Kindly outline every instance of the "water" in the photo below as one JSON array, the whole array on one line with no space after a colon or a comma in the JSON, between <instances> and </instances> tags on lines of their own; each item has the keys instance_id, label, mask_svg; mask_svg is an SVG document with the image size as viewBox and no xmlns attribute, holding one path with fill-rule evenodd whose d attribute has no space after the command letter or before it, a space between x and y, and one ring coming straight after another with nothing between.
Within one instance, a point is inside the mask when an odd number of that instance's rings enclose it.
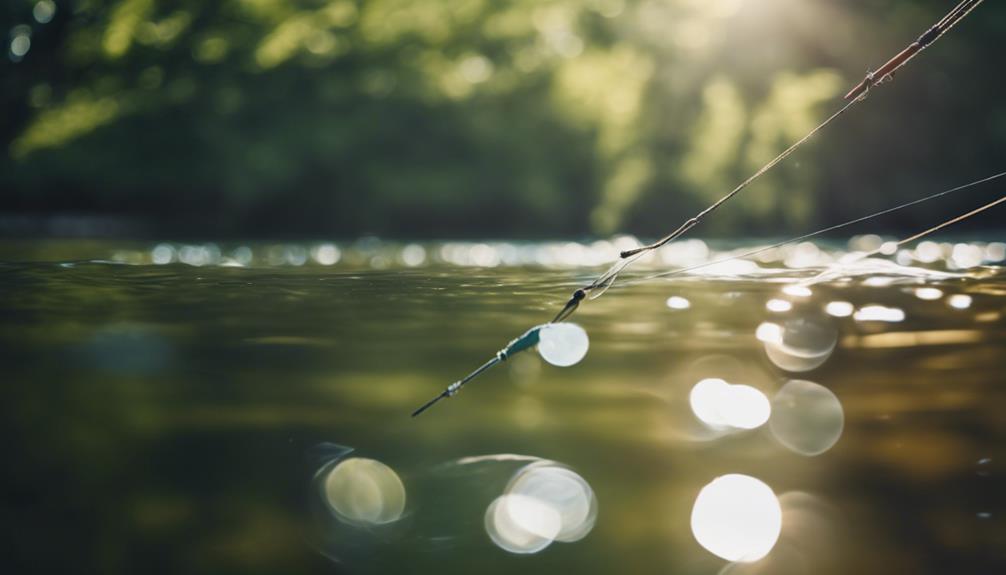
<instances>
[{"instance_id":1,"label":"water","mask_svg":"<svg viewBox=\"0 0 1006 575\"><path fill-rule=\"evenodd\" d=\"M529 328L554 316L574 288L589 282L625 240L591 245L430 244L391 245L371 239L348 244L280 245L7 243L0 247L0 373L7 456L2 481L6 535L5 572L405 573L808 573L991 573L1006 569L1006 402L1002 363L1006 333L1002 243L932 243L892 254L888 262L864 261L807 287L792 287L848 252L844 243L817 247L807 244L764 255L757 263L724 265L669 279L637 281L641 275L722 255L702 242L678 243L623 276L602 298L584 303L572 319L590 333L589 354L572 368L553 367L531 350L509 359L415 420L408 413ZM588 499L565 500L587 532L522 555L504 551L487 534L486 509L529 464L571 470L592 489L597 517L587 522ZM698 543L691 530L698 519L705 539L725 533L715 517L692 517L697 495L718 477L735 474L739 485L767 485L778 500L757 500L760 509L781 509L781 529L768 555L758 563L729 563ZM349 457L377 461L343 468L380 469L381 478L332 488L356 522L337 519L315 474ZM711 424L696 416L688 397L698 381L723 379L745 393L701 407ZM403 513L370 509L396 482L383 470L392 469L405 492ZM773 544L757 512L744 543ZM554 534L565 528L552 511L527 511ZM772 420L745 411L772 402ZM866 237L851 243L866 250L880 238ZM731 541L715 540L712 549L731 552Z\"/></svg>"}]
</instances>

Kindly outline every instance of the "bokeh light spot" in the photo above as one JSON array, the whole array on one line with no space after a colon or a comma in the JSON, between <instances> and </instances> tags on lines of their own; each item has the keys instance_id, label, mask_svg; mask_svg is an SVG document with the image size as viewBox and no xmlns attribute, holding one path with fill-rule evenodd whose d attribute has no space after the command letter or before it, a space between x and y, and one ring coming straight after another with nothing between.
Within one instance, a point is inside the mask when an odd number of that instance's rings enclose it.
<instances>
[{"instance_id":1,"label":"bokeh light spot","mask_svg":"<svg viewBox=\"0 0 1006 575\"><path fill-rule=\"evenodd\" d=\"M779 538L782 525L782 510L778 499L770 487L756 478L739 474L728 474L717 478L703 488L698 495L694 504L691 517L691 530L698 543L713 554L729 561L750 562L759 560L770 552Z\"/></svg>"},{"instance_id":2,"label":"bokeh light spot","mask_svg":"<svg viewBox=\"0 0 1006 575\"><path fill-rule=\"evenodd\" d=\"M772 414L769 420L769 428L775 438L787 448L802 455L813 456L823 453L835 445L841 436L844 428L844 412L840 401L832 391L816 383L802 380L792 380L782 387L772 401Z\"/></svg>"},{"instance_id":3,"label":"bokeh light spot","mask_svg":"<svg viewBox=\"0 0 1006 575\"><path fill-rule=\"evenodd\" d=\"M32 12L34 18L38 23L43 24L49 23L55 15L56 11L56 4L51 0L41 0L34 5Z\"/></svg>"},{"instance_id":4,"label":"bokeh light spot","mask_svg":"<svg viewBox=\"0 0 1006 575\"><path fill-rule=\"evenodd\" d=\"M570 323L550 323L541 328L539 335L540 340L538 350L543 359L554 365L562 367L574 365L583 359L588 351L589 339L585 330L578 325Z\"/></svg>"},{"instance_id":5,"label":"bokeh light spot","mask_svg":"<svg viewBox=\"0 0 1006 575\"><path fill-rule=\"evenodd\" d=\"M831 301L826 304L825 311L828 315L835 317L850 317L854 312L854 307L850 302L844 301Z\"/></svg>"},{"instance_id":6,"label":"bokeh light spot","mask_svg":"<svg viewBox=\"0 0 1006 575\"><path fill-rule=\"evenodd\" d=\"M943 295L942 290L932 287L921 287L915 289L914 292L915 296L920 299L930 301L940 299Z\"/></svg>"},{"instance_id":7,"label":"bokeh light spot","mask_svg":"<svg viewBox=\"0 0 1006 575\"><path fill-rule=\"evenodd\" d=\"M688 309L692 306L689 300L683 297L677 296L671 296L666 300L666 304L668 308L675 310L683 310Z\"/></svg>"},{"instance_id":8,"label":"bokeh light spot","mask_svg":"<svg viewBox=\"0 0 1006 575\"><path fill-rule=\"evenodd\" d=\"M792 303L788 301L780 299L770 299L766 304L766 309L770 311L780 313L790 311L792 308Z\"/></svg>"},{"instance_id":9,"label":"bokeh light spot","mask_svg":"<svg viewBox=\"0 0 1006 575\"><path fill-rule=\"evenodd\" d=\"M764 424L770 418L771 406L766 396L756 388L746 385L735 385L718 378L708 378L700 381L693 387L689 395L689 402L695 416L704 423L714 428L754 429Z\"/></svg>"},{"instance_id":10,"label":"bokeh light spot","mask_svg":"<svg viewBox=\"0 0 1006 575\"><path fill-rule=\"evenodd\" d=\"M405 488L399 477L390 467L376 460L363 458L351 458L342 461L335 465L325 478L323 487L325 498L332 511L342 520L348 523L360 525L381 525L399 520L404 512L406 497Z\"/></svg>"},{"instance_id":11,"label":"bokeh light spot","mask_svg":"<svg viewBox=\"0 0 1006 575\"><path fill-rule=\"evenodd\" d=\"M583 478L571 470L551 463L536 463L524 467L511 479L503 494L489 505L484 516L485 529L490 538L497 546L511 553L524 554L536 553L544 549L554 541L575 542L586 536L592 529L596 521L597 505L592 489Z\"/></svg>"},{"instance_id":12,"label":"bokeh light spot","mask_svg":"<svg viewBox=\"0 0 1006 575\"><path fill-rule=\"evenodd\" d=\"M793 372L802 372L814 369L823 364L831 355L838 341L838 332L828 317L816 314L787 319L773 328L759 326L756 336L763 344L767 356L772 363L781 369Z\"/></svg>"},{"instance_id":13,"label":"bokeh light spot","mask_svg":"<svg viewBox=\"0 0 1006 575\"><path fill-rule=\"evenodd\" d=\"M947 301L948 305L953 308L962 310L970 307L972 303L972 297L965 294L956 294L949 297Z\"/></svg>"},{"instance_id":14,"label":"bokeh light spot","mask_svg":"<svg viewBox=\"0 0 1006 575\"><path fill-rule=\"evenodd\" d=\"M857 321L864 322L868 321L887 322L895 323L903 321L905 317L904 311L898 308L882 306L883 305L867 305L856 311L853 317Z\"/></svg>"},{"instance_id":15,"label":"bokeh light spot","mask_svg":"<svg viewBox=\"0 0 1006 575\"><path fill-rule=\"evenodd\" d=\"M782 291L786 294L795 297L803 298L810 297L813 293L811 289L807 286L799 285L793 284L795 285L789 285L784 287Z\"/></svg>"},{"instance_id":16,"label":"bokeh light spot","mask_svg":"<svg viewBox=\"0 0 1006 575\"><path fill-rule=\"evenodd\" d=\"M528 554L539 552L552 543L560 528L561 522L558 511L536 498L521 495L505 494L493 501L487 509L485 516L485 528L493 542L501 548L511 553Z\"/></svg>"}]
</instances>

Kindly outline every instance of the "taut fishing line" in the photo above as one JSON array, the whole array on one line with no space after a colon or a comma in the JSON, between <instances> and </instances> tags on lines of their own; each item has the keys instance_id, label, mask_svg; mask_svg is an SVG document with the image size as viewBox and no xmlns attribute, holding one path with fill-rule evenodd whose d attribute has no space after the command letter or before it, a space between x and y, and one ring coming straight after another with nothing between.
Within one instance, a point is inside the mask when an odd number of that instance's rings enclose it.
<instances>
[{"instance_id":1,"label":"taut fishing line","mask_svg":"<svg viewBox=\"0 0 1006 575\"><path fill-rule=\"evenodd\" d=\"M888 208L863 216L769 245L757 248L743 253L668 271L658 273L622 282L621 286L635 285L649 280L677 275L731 261L753 257L762 253L809 239L824 234L885 215L995 180L1006 175L1005 171L981 179ZM972 216L1001 202L1003 197L972 212L958 216L931 229L896 243L899 246L921 238L942 228ZM872 256L882 252L878 249L862 255L863 258Z\"/></svg>"}]
</instances>

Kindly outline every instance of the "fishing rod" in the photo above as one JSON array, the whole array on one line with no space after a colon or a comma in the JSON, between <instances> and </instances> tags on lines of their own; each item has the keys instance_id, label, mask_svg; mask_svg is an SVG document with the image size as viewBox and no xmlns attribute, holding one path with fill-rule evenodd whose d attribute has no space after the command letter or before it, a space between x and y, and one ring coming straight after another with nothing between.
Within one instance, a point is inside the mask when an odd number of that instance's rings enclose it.
<instances>
[{"instance_id":1,"label":"fishing rod","mask_svg":"<svg viewBox=\"0 0 1006 575\"><path fill-rule=\"evenodd\" d=\"M822 130L856 104L865 100L872 87L892 80L894 73L943 35L984 0L963 0L948 13L910 45L874 72L868 73L865 78L844 97L847 103L767 163L725 195L662 238L650 244L620 252L620 258L603 274L586 287L576 290L553 321L561 321L572 315L586 296L595 299L604 293L613 283L621 271L645 255L680 237L697 225L706 217L789 156L817 133Z\"/></svg>"},{"instance_id":2,"label":"fishing rod","mask_svg":"<svg viewBox=\"0 0 1006 575\"><path fill-rule=\"evenodd\" d=\"M922 34L919 38L889 60L875 71L867 73L865 78L844 96L845 100L858 100L866 96L872 87L892 80L894 73L945 33L979 5L984 0L963 0L938 22Z\"/></svg>"},{"instance_id":3,"label":"fishing rod","mask_svg":"<svg viewBox=\"0 0 1006 575\"><path fill-rule=\"evenodd\" d=\"M442 392L414 411L412 417L417 416L442 399L454 396L465 384L496 364L507 360L510 355L532 347L538 343L540 339L539 335L543 326L535 326L520 336L511 341L492 358L462 379L453 383Z\"/></svg>"},{"instance_id":4,"label":"fishing rod","mask_svg":"<svg viewBox=\"0 0 1006 575\"><path fill-rule=\"evenodd\" d=\"M840 116L856 103L864 101L871 88L893 80L894 73L906 64L920 52L939 38L984 0L963 0L949 12L949 13L912 43L874 72L868 72L864 79L843 97L849 102L766 164L724 196L691 218L682 223L679 227L656 242L619 253L622 259L637 258L641 254L654 250L681 236L697 224L706 216L735 196L755 180L790 155L814 135ZM625 268L617 263L611 269L619 271ZM610 269L602 278L612 273Z\"/></svg>"},{"instance_id":5,"label":"fishing rod","mask_svg":"<svg viewBox=\"0 0 1006 575\"><path fill-rule=\"evenodd\" d=\"M847 227L990 182L1006 176L1006 170L998 173L920 198L903 203L863 216L849 220L779 242L741 253L624 282L618 285L628 286L659 278L682 274L731 261L745 259L775 249L796 243L827 233ZM510 342L489 360L460 380L456 381L412 413L413 418L422 413L441 400L456 395L463 386L482 373L497 364L505 361L514 354L539 344L542 329L563 320L567 315L565 307L558 317L548 324L536 326ZM948 226L959 222L1006 201L1006 195L977 209L951 219L920 233L900 241L896 245L900 246L918 239ZM860 259L878 254L880 249L860 255ZM829 270L825 270L814 279L821 277Z\"/></svg>"},{"instance_id":6,"label":"fishing rod","mask_svg":"<svg viewBox=\"0 0 1006 575\"><path fill-rule=\"evenodd\" d=\"M857 103L864 101L873 87L892 80L895 72L943 35L980 4L984 0L963 0L912 43L888 61L875 72L869 72L864 79L844 96L847 103L767 163L725 195L709 206L654 243L621 252L617 261L606 271L587 286L576 289L563 307L548 325L564 321L576 311L582 301L588 297L594 299L600 296L613 284L619 273L646 254L661 247L683 235L697 225L707 216L739 193L749 185L788 157L808 140L835 120ZM462 386L484 371L505 360L512 351L510 347L518 344L525 338L533 339L538 336L539 325L512 341L493 358L464 378L452 384L412 414L415 417L442 399L456 394ZM521 349L535 345L531 343Z\"/></svg>"}]
</instances>

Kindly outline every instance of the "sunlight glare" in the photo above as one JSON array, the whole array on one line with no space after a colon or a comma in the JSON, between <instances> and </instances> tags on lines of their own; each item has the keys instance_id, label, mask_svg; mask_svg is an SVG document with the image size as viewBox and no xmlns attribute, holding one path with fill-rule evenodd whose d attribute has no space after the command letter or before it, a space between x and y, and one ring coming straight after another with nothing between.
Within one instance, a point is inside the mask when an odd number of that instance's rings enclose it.
<instances>
[{"instance_id":1,"label":"sunlight glare","mask_svg":"<svg viewBox=\"0 0 1006 575\"><path fill-rule=\"evenodd\" d=\"M690 308L691 304L689 300L683 297L677 296L671 296L666 300L666 304L668 308L675 310L684 310Z\"/></svg>"},{"instance_id":2,"label":"sunlight glare","mask_svg":"<svg viewBox=\"0 0 1006 575\"><path fill-rule=\"evenodd\" d=\"M175 248L169 244L163 243L157 245L151 252L151 259L154 264L159 265L169 264L175 260Z\"/></svg>"},{"instance_id":3,"label":"sunlight glare","mask_svg":"<svg viewBox=\"0 0 1006 575\"><path fill-rule=\"evenodd\" d=\"M783 331L782 326L771 322L763 322L756 330L756 339L763 342L774 343L781 343L783 338Z\"/></svg>"},{"instance_id":4,"label":"sunlight glare","mask_svg":"<svg viewBox=\"0 0 1006 575\"><path fill-rule=\"evenodd\" d=\"M426 260L426 250L421 245L415 244L408 244L401 250L401 258L404 264L409 267L415 267L423 264Z\"/></svg>"},{"instance_id":5,"label":"sunlight glare","mask_svg":"<svg viewBox=\"0 0 1006 575\"><path fill-rule=\"evenodd\" d=\"M381 525L399 520L404 512L406 497L404 486L399 477L390 467L376 460L364 458L349 458L335 465L324 480L323 488L326 501L337 517L347 523L359 525Z\"/></svg>"},{"instance_id":6,"label":"sunlight glare","mask_svg":"<svg viewBox=\"0 0 1006 575\"><path fill-rule=\"evenodd\" d=\"M544 503L557 512L560 522L559 529L550 537L555 540L565 542L575 542L586 536L593 528L596 521L597 509L596 499L590 486L581 476L567 468L554 465L531 465L520 472L509 484L506 491L509 495L528 497Z\"/></svg>"},{"instance_id":7,"label":"sunlight glare","mask_svg":"<svg viewBox=\"0 0 1006 575\"><path fill-rule=\"evenodd\" d=\"M781 290L786 294L795 297L810 297L813 292L809 287L802 285L795 284L786 286Z\"/></svg>"},{"instance_id":8,"label":"sunlight glare","mask_svg":"<svg viewBox=\"0 0 1006 575\"><path fill-rule=\"evenodd\" d=\"M852 315L854 311L854 307L850 302L844 301L832 301L825 305L825 311L828 315L841 318L844 317L848 317Z\"/></svg>"},{"instance_id":9,"label":"sunlight glare","mask_svg":"<svg viewBox=\"0 0 1006 575\"><path fill-rule=\"evenodd\" d=\"M593 529L597 515L597 504L593 491L583 478L568 468L548 462L528 465L519 471L508 484L503 495L494 500L487 508L484 520L485 529L490 538L497 546L511 553L522 554L536 553L548 547L553 541L574 542L583 538Z\"/></svg>"},{"instance_id":10,"label":"sunlight glare","mask_svg":"<svg viewBox=\"0 0 1006 575\"><path fill-rule=\"evenodd\" d=\"M827 316L813 314L784 320L778 328L764 328L760 325L755 335L763 344L767 356L772 363L781 369L793 372L803 372L817 368L829 359L837 344L838 331Z\"/></svg>"},{"instance_id":11,"label":"sunlight glare","mask_svg":"<svg viewBox=\"0 0 1006 575\"><path fill-rule=\"evenodd\" d=\"M919 287L914 290L914 293L917 298L928 301L937 300L941 298L943 294L942 290L932 287Z\"/></svg>"},{"instance_id":12,"label":"sunlight glare","mask_svg":"<svg viewBox=\"0 0 1006 575\"><path fill-rule=\"evenodd\" d=\"M341 258L341 251L336 245L329 243L325 243L314 246L311 250L311 256L314 261L321 265L328 266L336 264Z\"/></svg>"},{"instance_id":13,"label":"sunlight glare","mask_svg":"<svg viewBox=\"0 0 1006 575\"><path fill-rule=\"evenodd\" d=\"M792 305L789 301L778 299L772 299L766 302L766 309L770 311L780 313L789 311L792 309Z\"/></svg>"},{"instance_id":14,"label":"sunlight glare","mask_svg":"<svg viewBox=\"0 0 1006 575\"><path fill-rule=\"evenodd\" d=\"M729 561L752 562L759 560L770 552L778 540L782 525L782 510L778 499L770 487L756 478L739 474L728 474L716 478L702 489L695 500L691 517L691 527L693 535L700 545L715 555Z\"/></svg>"},{"instance_id":15,"label":"sunlight glare","mask_svg":"<svg viewBox=\"0 0 1006 575\"><path fill-rule=\"evenodd\" d=\"M487 509L485 516L485 529L495 544L508 552L520 554L529 554L538 552L550 545L559 531L561 525L559 512L539 499L523 495L505 494L493 501Z\"/></svg>"},{"instance_id":16,"label":"sunlight glare","mask_svg":"<svg viewBox=\"0 0 1006 575\"><path fill-rule=\"evenodd\" d=\"M962 310L970 307L972 303L972 297L965 294L956 294L949 297L947 301L948 305L953 308Z\"/></svg>"},{"instance_id":17,"label":"sunlight glare","mask_svg":"<svg viewBox=\"0 0 1006 575\"><path fill-rule=\"evenodd\" d=\"M890 322L894 323L903 321L905 317L904 311L898 308L882 306L883 305L868 305L861 308L854 313L854 319L861 322L870 321Z\"/></svg>"},{"instance_id":18,"label":"sunlight glare","mask_svg":"<svg viewBox=\"0 0 1006 575\"><path fill-rule=\"evenodd\" d=\"M689 396L689 402L694 414L700 421L713 428L731 428L748 430L758 428L770 418L771 406L766 396L756 388L746 385L734 385L716 377L700 380L692 389Z\"/></svg>"},{"instance_id":19,"label":"sunlight glare","mask_svg":"<svg viewBox=\"0 0 1006 575\"><path fill-rule=\"evenodd\" d=\"M539 335L540 339L538 350L541 356L550 364L562 367L574 365L583 359L588 351L589 339L585 330L577 324L569 323L550 323L542 327Z\"/></svg>"},{"instance_id":20,"label":"sunlight glare","mask_svg":"<svg viewBox=\"0 0 1006 575\"><path fill-rule=\"evenodd\" d=\"M807 456L815 456L825 452L835 445L841 436L844 428L844 412L840 401L832 391L818 384L803 380L791 380L782 387L772 400L772 414L769 420L769 428L774 437L783 445L796 453Z\"/></svg>"}]
</instances>

